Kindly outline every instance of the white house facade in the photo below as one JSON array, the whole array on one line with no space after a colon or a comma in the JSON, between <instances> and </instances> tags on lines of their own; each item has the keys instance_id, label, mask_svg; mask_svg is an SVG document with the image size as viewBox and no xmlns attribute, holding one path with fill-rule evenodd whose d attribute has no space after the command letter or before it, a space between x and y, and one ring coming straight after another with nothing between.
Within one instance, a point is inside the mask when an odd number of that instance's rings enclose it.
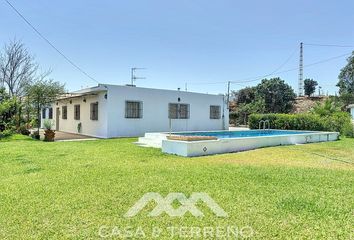
<instances>
[{"instance_id":1,"label":"white house facade","mask_svg":"<svg viewBox=\"0 0 354 240\"><path fill-rule=\"evenodd\" d=\"M206 94L182 91L153 89L130 86L124 86L100 84L98 86L77 91L62 97L53 103L47 108L42 109L42 128L44 119L52 119L54 125L54 129L65 132L74 133L103 138L143 136L146 132L191 131L197 131L220 130L228 129L229 113L223 95L218 95Z\"/></svg>"},{"instance_id":2,"label":"white house facade","mask_svg":"<svg viewBox=\"0 0 354 240\"><path fill-rule=\"evenodd\" d=\"M348 108L352 117L353 122L354 120L354 104L352 104L348 106Z\"/></svg>"}]
</instances>

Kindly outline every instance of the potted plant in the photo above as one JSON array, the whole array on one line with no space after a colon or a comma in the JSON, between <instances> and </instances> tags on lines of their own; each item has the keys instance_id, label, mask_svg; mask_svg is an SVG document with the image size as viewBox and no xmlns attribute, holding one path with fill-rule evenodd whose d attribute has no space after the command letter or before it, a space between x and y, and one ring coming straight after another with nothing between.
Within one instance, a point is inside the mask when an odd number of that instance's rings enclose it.
<instances>
[{"instance_id":1,"label":"potted plant","mask_svg":"<svg viewBox=\"0 0 354 240\"><path fill-rule=\"evenodd\" d=\"M78 123L77 128L78 133L81 133L82 123L80 123L82 122Z\"/></svg>"},{"instance_id":2,"label":"potted plant","mask_svg":"<svg viewBox=\"0 0 354 240\"><path fill-rule=\"evenodd\" d=\"M53 121L52 121L48 119L46 119L45 121L44 119L43 125L45 130L44 131L44 141L54 141L55 135L55 131L52 129L54 125Z\"/></svg>"}]
</instances>

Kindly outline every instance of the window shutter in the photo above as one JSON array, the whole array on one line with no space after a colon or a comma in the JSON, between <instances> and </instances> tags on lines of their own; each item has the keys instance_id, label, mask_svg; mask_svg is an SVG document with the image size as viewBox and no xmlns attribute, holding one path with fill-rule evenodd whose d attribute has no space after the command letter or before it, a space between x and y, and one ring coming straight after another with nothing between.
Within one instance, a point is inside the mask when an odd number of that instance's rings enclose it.
<instances>
[{"instance_id":1,"label":"window shutter","mask_svg":"<svg viewBox=\"0 0 354 240\"><path fill-rule=\"evenodd\" d=\"M179 118L182 119L188 119L189 117L189 104L180 104L179 107Z\"/></svg>"},{"instance_id":2,"label":"window shutter","mask_svg":"<svg viewBox=\"0 0 354 240\"><path fill-rule=\"evenodd\" d=\"M42 110L42 118L45 119L46 117L46 110L44 107Z\"/></svg>"},{"instance_id":3,"label":"window shutter","mask_svg":"<svg viewBox=\"0 0 354 240\"><path fill-rule=\"evenodd\" d=\"M211 105L210 108L210 119L220 119L221 117L221 107L219 106L215 106Z\"/></svg>"},{"instance_id":4,"label":"window shutter","mask_svg":"<svg viewBox=\"0 0 354 240\"><path fill-rule=\"evenodd\" d=\"M172 119L177 119L178 117L178 104L170 103L169 104L169 118Z\"/></svg>"},{"instance_id":5,"label":"window shutter","mask_svg":"<svg viewBox=\"0 0 354 240\"><path fill-rule=\"evenodd\" d=\"M143 102L139 102L139 118L143 118Z\"/></svg>"},{"instance_id":6,"label":"window shutter","mask_svg":"<svg viewBox=\"0 0 354 240\"><path fill-rule=\"evenodd\" d=\"M93 120L98 120L98 102L94 103L91 103L90 106L90 119Z\"/></svg>"},{"instance_id":7,"label":"window shutter","mask_svg":"<svg viewBox=\"0 0 354 240\"><path fill-rule=\"evenodd\" d=\"M143 103L139 101L126 101L125 104L125 118L142 118L143 116Z\"/></svg>"},{"instance_id":8,"label":"window shutter","mask_svg":"<svg viewBox=\"0 0 354 240\"><path fill-rule=\"evenodd\" d=\"M49 108L49 119L52 119L53 117L53 108Z\"/></svg>"}]
</instances>

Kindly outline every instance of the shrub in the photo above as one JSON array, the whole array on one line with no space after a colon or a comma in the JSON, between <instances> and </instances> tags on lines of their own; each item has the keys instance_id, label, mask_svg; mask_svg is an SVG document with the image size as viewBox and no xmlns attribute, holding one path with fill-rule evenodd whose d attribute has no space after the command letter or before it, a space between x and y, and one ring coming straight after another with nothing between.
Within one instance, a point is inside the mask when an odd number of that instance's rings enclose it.
<instances>
[{"instance_id":1,"label":"shrub","mask_svg":"<svg viewBox=\"0 0 354 240\"><path fill-rule=\"evenodd\" d=\"M317 102L315 106L312 108L310 112L321 116L330 116L336 113L340 113L341 111L341 104L337 101L334 99L329 98L323 103Z\"/></svg>"},{"instance_id":2,"label":"shrub","mask_svg":"<svg viewBox=\"0 0 354 240\"><path fill-rule=\"evenodd\" d=\"M321 118L323 119L326 130L341 132L342 134L343 127L348 127L348 125L352 125L350 116L348 113L344 112L338 112L336 113L335 113L331 116Z\"/></svg>"},{"instance_id":3,"label":"shrub","mask_svg":"<svg viewBox=\"0 0 354 240\"><path fill-rule=\"evenodd\" d=\"M12 130L8 129L6 130L5 130L1 132L0 133L0 139L5 138L11 136L14 132Z\"/></svg>"},{"instance_id":4,"label":"shrub","mask_svg":"<svg viewBox=\"0 0 354 240\"><path fill-rule=\"evenodd\" d=\"M343 125L342 132L343 130L343 135L344 135L348 137L354 138L354 126L353 124L347 125L347 123L344 127Z\"/></svg>"},{"instance_id":5,"label":"shrub","mask_svg":"<svg viewBox=\"0 0 354 240\"><path fill-rule=\"evenodd\" d=\"M47 130L52 130L52 129L54 125L53 121L49 119L45 119L43 123L44 128Z\"/></svg>"},{"instance_id":6,"label":"shrub","mask_svg":"<svg viewBox=\"0 0 354 240\"><path fill-rule=\"evenodd\" d=\"M35 139L40 140L40 135L38 131L33 131L31 135L32 138Z\"/></svg>"},{"instance_id":7,"label":"shrub","mask_svg":"<svg viewBox=\"0 0 354 240\"><path fill-rule=\"evenodd\" d=\"M17 130L17 132L23 135L28 135L26 136L30 135L30 131L27 129L26 125L21 125Z\"/></svg>"},{"instance_id":8,"label":"shrub","mask_svg":"<svg viewBox=\"0 0 354 240\"><path fill-rule=\"evenodd\" d=\"M249 120L249 127L252 129L259 129L259 122L262 120L269 120L270 124L270 128L274 129L293 130L325 131L332 131L339 132L343 135L350 137L354 137L354 130L352 122L349 114L345 112L337 112L332 115L328 116L322 116L315 114L254 114L250 115Z\"/></svg>"},{"instance_id":9,"label":"shrub","mask_svg":"<svg viewBox=\"0 0 354 240\"><path fill-rule=\"evenodd\" d=\"M238 125L238 116L239 116L238 112L230 112L229 115L229 121L231 124Z\"/></svg>"}]
</instances>

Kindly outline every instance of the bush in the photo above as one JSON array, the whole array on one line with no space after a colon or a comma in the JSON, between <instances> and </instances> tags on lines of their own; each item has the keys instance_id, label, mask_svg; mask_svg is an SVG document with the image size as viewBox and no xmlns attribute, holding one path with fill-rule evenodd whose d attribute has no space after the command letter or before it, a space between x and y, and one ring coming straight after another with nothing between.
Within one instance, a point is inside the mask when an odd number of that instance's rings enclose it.
<instances>
[{"instance_id":1,"label":"bush","mask_svg":"<svg viewBox=\"0 0 354 240\"><path fill-rule=\"evenodd\" d=\"M30 135L30 131L27 129L26 125L21 125L17 130L17 132L23 135L29 136Z\"/></svg>"},{"instance_id":2,"label":"bush","mask_svg":"<svg viewBox=\"0 0 354 240\"><path fill-rule=\"evenodd\" d=\"M43 123L43 125L44 129L48 130L52 130L52 129L54 125L53 121L49 119L45 119Z\"/></svg>"},{"instance_id":3,"label":"bush","mask_svg":"<svg viewBox=\"0 0 354 240\"><path fill-rule=\"evenodd\" d=\"M0 133L0 139L4 138L9 137L14 133L13 131L8 129L9 130L5 130L1 132Z\"/></svg>"},{"instance_id":4,"label":"bush","mask_svg":"<svg viewBox=\"0 0 354 240\"><path fill-rule=\"evenodd\" d=\"M352 125L351 119L349 114L345 112L337 112L336 114L335 112L332 116L323 118L325 127L329 130L343 133L343 128L345 127L347 128Z\"/></svg>"},{"instance_id":5,"label":"bush","mask_svg":"<svg viewBox=\"0 0 354 240\"><path fill-rule=\"evenodd\" d=\"M343 126L342 132L343 130L343 135L349 137L354 138L354 125L352 124L348 125Z\"/></svg>"},{"instance_id":6,"label":"bush","mask_svg":"<svg viewBox=\"0 0 354 240\"><path fill-rule=\"evenodd\" d=\"M325 131L330 131L339 132L343 135L350 137L354 137L354 130L352 122L349 114L345 112L337 112L330 116L324 116L322 117L316 114L254 114L250 115L249 120L249 127L252 129L259 129L259 122L262 120L269 120L270 124L270 128L274 129L293 130Z\"/></svg>"},{"instance_id":7,"label":"bush","mask_svg":"<svg viewBox=\"0 0 354 240\"><path fill-rule=\"evenodd\" d=\"M35 139L40 140L40 135L38 131L33 131L31 135L32 138Z\"/></svg>"},{"instance_id":8,"label":"bush","mask_svg":"<svg viewBox=\"0 0 354 240\"><path fill-rule=\"evenodd\" d=\"M232 124L236 124L236 120L238 116L236 115L239 115L235 112L229 112L229 123Z\"/></svg>"}]
</instances>

